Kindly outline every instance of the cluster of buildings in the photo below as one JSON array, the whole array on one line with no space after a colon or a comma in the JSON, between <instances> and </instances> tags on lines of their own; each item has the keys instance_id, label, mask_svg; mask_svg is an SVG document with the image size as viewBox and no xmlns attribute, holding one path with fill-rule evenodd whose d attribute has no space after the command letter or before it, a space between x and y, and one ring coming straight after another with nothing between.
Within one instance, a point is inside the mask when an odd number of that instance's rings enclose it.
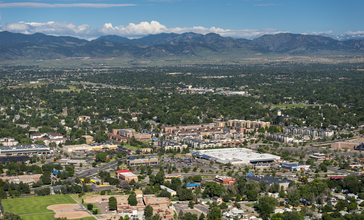
<instances>
[{"instance_id":1,"label":"cluster of buildings","mask_svg":"<svg viewBox=\"0 0 364 220\"><path fill-rule=\"evenodd\" d=\"M129 195L125 195L115 196L115 197L117 201L117 213L123 215L134 216L138 214L138 212L144 212L144 210L148 205L152 207L153 209L153 215L157 214L163 219L169 219L173 218L174 214L174 212L170 207L170 202L169 198L165 197L157 197L153 194L143 195L143 192L141 190L137 190L136 189L135 194L137 201L137 205L133 206L131 206L128 202Z\"/></svg>"},{"instance_id":2,"label":"cluster of buildings","mask_svg":"<svg viewBox=\"0 0 364 220\"><path fill-rule=\"evenodd\" d=\"M313 139L320 138L332 138L334 135L334 131L330 130L319 129L303 127L304 128L292 126L287 126L289 127L284 127L282 130L282 132L286 134L290 134L296 136L305 137L303 136L312 137Z\"/></svg>"},{"instance_id":3,"label":"cluster of buildings","mask_svg":"<svg viewBox=\"0 0 364 220\"><path fill-rule=\"evenodd\" d=\"M47 133L39 133L31 134L30 137L33 141L39 141L39 140L44 142L47 146L51 143L53 142L58 145L59 144L65 144L67 138L66 138L61 134L49 132Z\"/></svg>"},{"instance_id":4,"label":"cluster of buildings","mask_svg":"<svg viewBox=\"0 0 364 220\"><path fill-rule=\"evenodd\" d=\"M284 134L278 133L266 133L265 136L269 138L271 138L277 141L285 143L302 143L303 141L302 139L298 139L291 135Z\"/></svg>"},{"instance_id":5,"label":"cluster of buildings","mask_svg":"<svg viewBox=\"0 0 364 220\"><path fill-rule=\"evenodd\" d=\"M13 146L18 145L18 141L17 141L13 138L0 138L0 144L3 146Z\"/></svg>"},{"instance_id":6,"label":"cluster of buildings","mask_svg":"<svg viewBox=\"0 0 364 220\"><path fill-rule=\"evenodd\" d=\"M161 132L164 132L163 136L171 138L168 140L162 140L156 143L157 145L166 149L174 149L187 147L184 144L190 145L193 148L197 148L201 149L208 148L226 146L233 146L244 143L248 137L247 138L246 133L253 131L258 128L263 128L271 126L269 122L254 121L242 120L230 120L227 122L221 122L193 125L161 127Z\"/></svg>"},{"instance_id":7,"label":"cluster of buildings","mask_svg":"<svg viewBox=\"0 0 364 220\"><path fill-rule=\"evenodd\" d=\"M148 133L136 133L136 130L131 128L126 128L128 129L112 129L112 133L110 133L108 134L110 138L120 141L125 142L129 139L133 137L137 140L140 141L148 141L152 139L152 135Z\"/></svg>"}]
</instances>

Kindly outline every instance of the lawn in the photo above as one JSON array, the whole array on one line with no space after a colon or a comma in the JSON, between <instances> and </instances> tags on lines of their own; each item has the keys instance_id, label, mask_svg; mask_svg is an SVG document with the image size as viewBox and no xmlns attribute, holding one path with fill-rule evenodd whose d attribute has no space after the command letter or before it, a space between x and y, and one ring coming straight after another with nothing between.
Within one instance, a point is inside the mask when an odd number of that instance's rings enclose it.
<instances>
[{"instance_id":1,"label":"lawn","mask_svg":"<svg viewBox=\"0 0 364 220\"><path fill-rule=\"evenodd\" d=\"M52 211L47 209L48 206L58 204L76 204L75 200L68 195L56 195L52 196L32 197L19 198L7 199L1 200L4 207L5 212L12 212L20 215L23 220L47 220L52 219L55 213ZM93 216L92 218L82 218L89 220L94 220Z\"/></svg>"}]
</instances>

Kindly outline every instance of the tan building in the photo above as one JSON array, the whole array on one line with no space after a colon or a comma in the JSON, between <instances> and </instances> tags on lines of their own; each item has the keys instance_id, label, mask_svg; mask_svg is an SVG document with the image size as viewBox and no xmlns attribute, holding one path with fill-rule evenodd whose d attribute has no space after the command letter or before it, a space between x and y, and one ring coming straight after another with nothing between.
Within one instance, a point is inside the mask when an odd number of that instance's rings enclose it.
<instances>
[{"instance_id":1,"label":"tan building","mask_svg":"<svg viewBox=\"0 0 364 220\"><path fill-rule=\"evenodd\" d=\"M84 138L87 144L89 144L93 142L94 140L93 136L87 135L83 135L82 137Z\"/></svg>"},{"instance_id":2,"label":"tan building","mask_svg":"<svg viewBox=\"0 0 364 220\"><path fill-rule=\"evenodd\" d=\"M254 121L244 120L240 120L234 119L236 120L230 120L227 122L227 126L230 127L238 127L254 129L269 127L270 127L270 122Z\"/></svg>"},{"instance_id":3,"label":"tan building","mask_svg":"<svg viewBox=\"0 0 364 220\"><path fill-rule=\"evenodd\" d=\"M117 203L117 213L119 214L136 215L138 211L144 211L145 207L143 200L138 200L137 198L138 203L136 206L132 206L128 204L128 199L129 195L122 195L118 197L116 197Z\"/></svg>"},{"instance_id":4,"label":"tan building","mask_svg":"<svg viewBox=\"0 0 364 220\"><path fill-rule=\"evenodd\" d=\"M118 145L94 145L83 144L79 145L67 145L63 147L65 151L69 152L86 151L100 151L104 149L118 149L117 146Z\"/></svg>"},{"instance_id":5,"label":"tan building","mask_svg":"<svg viewBox=\"0 0 364 220\"><path fill-rule=\"evenodd\" d=\"M151 158L139 159L130 159L128 160L128 164L132 166L143 165L158 165L158 158L150 157Z\"/></svg>"},{"instance_id":6,"label":"tan building","mask_svg":"<svg viewBox=\"0 0 364 220\"><path fill-rule=\"evenodd\" d=\"M0 144L2 144L2 146L13 146L18 145L18 141L17 141L13 138L0 138Z\"/></svg>"},{"instance_id":7,"label":"tan building","mask_svg":"<svg viewBox=\"0 0 364 220\"><path fill-rule=\"evenodd\" d=\"M120 173L119 175L119 179L129 182L131 182L133 180L136 182L138 182L138 176L133 173Z\"/></svg>"},{"instance_id":8,"label":"tan building","mask_svg":"<svg viewBox=\"0 0 364 220\"><path fill-rule=\"evenodd\" d=\"M146 206L150 205L153 209L153 215L158 214L159 214L162 219L169 219L173 218L174 212L171 208L169 208L170 201L169 198L163 197L157 197L154 195L144 195L143 199Z\"/></svg>"},{"instance_id":9,"label":"tan building","mask_svg":"<svg viewBox=\"0 0 364 220\"><path fill-rule=\"evenodd\" d=\"M34 174L32 175L26 175L14 176L10 176L0 177L1 180L5 181L14 182L15 184L19 184L21 182L26 183L31 186L32 186L32 184L39 181L42 174Z\"/></svg>"}]
</instances>

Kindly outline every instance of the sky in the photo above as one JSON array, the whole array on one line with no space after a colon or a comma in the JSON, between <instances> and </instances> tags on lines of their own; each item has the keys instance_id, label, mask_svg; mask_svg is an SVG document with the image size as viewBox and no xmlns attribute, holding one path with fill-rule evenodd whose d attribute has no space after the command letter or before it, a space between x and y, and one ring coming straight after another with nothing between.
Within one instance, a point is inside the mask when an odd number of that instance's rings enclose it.
<instances>
[{"instance_id":1,"label":"sky","mask_svg":"<svg viewBox=\"0 0 364 220\"><path fill-rule=\"evenodd\" d=\"M137 38L151 34L168 33L178 33L193 32L202 34L215 33L228 37L252 39L267 34L285 33L334 35L355 34L364 34L364 13L362 13L364 6L364 0L19 0L0 0L0 31L7 31L26 34L41 33L59 36L72 36L90 40L105 35L116 35L131 38Z\"/></svg>"}]
</instances>

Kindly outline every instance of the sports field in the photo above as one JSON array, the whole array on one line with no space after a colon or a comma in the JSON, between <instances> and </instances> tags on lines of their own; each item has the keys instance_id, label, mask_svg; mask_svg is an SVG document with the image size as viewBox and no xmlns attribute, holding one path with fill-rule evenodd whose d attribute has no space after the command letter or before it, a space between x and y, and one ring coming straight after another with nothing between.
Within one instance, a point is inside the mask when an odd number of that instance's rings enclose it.
<instances>
[{"instance_id":1,"label":"sports field","mask_svg":"<svg viewBox=\"0 0 364 220\"><path fill-rule=\"evenodd\" d=\"M23 220L47 220L54 219L55 212L51 211L52 210L47 209L48 206L58 204L76 204L75 200L68 195L55 195L53 196L32 197L5 199L1 201L4 207L5 212L12 212L20 215ZM82 218L85 220L96 220L92 216L87 218Z\"/></svg>"}]
</instances>

